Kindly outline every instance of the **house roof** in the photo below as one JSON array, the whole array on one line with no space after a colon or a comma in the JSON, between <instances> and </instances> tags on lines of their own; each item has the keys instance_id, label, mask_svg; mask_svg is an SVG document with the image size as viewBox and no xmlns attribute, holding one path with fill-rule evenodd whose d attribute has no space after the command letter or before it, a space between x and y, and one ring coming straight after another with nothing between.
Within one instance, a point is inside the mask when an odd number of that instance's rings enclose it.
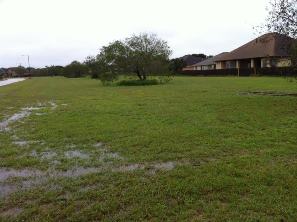
<instances>
[{"instance_id":1,"label":"house roof","mask_svg":"<svg viewBox=\"0 0 297 222\"><path fill-rule=\"evenodd\" d=\"M272 57L289 57L289 49L291 45L295 40L285 35L277 33L268 33L257 38L238 48L214 60L217 61L225 61L229 60L248 59L255 58Z\"/></svg>"},{"instance_id":2,"label":"house roof","mask_svg":"<svg viewBox=\"0 0 297 222\"><path fill-rule=\"evenodd\" d=\"M182 61L185 61L186 65L189 66L190 66L197 63L201 62L203 59L203 58L191 55L186 55L180 58L184 60Z\"/></svg>"},{"instance_id":3,"label":"house roof","mask_svg":"<svg viewBox=\"0 0 297 222\"><path fill-rule=\"evenodd\" d=\"M215 56L202 61L202 62L197 63L191 66L203 66L214 65L216 60L217 60L224 56L224 55L228 54L228 52L225 52L221 53Z\"/></svg>"}]
</instances>

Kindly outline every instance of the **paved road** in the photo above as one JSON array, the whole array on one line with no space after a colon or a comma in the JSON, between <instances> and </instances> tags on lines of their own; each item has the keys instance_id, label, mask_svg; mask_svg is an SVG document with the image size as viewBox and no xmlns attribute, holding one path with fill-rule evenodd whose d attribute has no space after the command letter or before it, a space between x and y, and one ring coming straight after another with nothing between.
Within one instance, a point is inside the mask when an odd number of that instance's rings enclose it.
<instances>
[{"instance_id":1,"label":"paved road","mask_svg":"<svg viewBox=\"0 0 297 222\"><path fill-rule=\"evenodd\" d=\"M0 87L3 86L15 83L22 81L26 80L24 79L26 78L12 78L14 79L9 79L1 81L0 82Z\"/></svg>"}]
</instances>

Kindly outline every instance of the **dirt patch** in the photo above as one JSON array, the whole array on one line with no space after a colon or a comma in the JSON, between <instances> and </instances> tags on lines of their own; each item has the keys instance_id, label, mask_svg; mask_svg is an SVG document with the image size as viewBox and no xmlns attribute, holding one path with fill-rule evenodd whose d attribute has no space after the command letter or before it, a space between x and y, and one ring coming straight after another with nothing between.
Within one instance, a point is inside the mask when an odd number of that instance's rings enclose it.
<instances>
[{"instance_id":1,"label":"dirt patch","mask_svg":"<svg viewBox=\"0 0 297 222\"><path fill-rule=\"evenodd\" d=\"M241 95L248 96L279 96L277 97L286 96L297 97L297 93L282 92L272 91L245 91L247 92L242 92L238 93Z\"/></svg>"}]
</instances>

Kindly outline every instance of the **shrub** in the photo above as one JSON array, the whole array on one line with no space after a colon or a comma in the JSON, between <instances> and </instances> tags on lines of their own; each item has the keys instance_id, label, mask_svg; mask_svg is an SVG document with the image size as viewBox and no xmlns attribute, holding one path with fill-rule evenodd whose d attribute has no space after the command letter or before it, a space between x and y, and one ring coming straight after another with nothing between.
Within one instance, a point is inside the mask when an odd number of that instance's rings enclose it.
<instances>
[{"instance_id":1,"label":"shrub","mask_svg":"<svg viewBox=\"0 0 297 222\"><path fill-rule=\"evenodd\" d=\"M116 73L110 72L103 72L105 73L101 73L99 77L99 78L101 81L103 85L111 85L114 81L118 80L118 75Z\"/></svg>"}]
</instances>

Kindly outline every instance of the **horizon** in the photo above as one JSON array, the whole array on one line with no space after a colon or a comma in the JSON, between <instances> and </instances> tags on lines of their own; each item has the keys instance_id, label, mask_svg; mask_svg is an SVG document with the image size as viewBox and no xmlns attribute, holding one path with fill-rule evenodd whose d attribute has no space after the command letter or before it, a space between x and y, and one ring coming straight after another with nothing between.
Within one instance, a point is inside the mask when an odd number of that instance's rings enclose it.
<instances>
[{"instance_id":1,"label":"horizon","mask_svg":"<svg viewBox=\"0 0 297 222\"><path fill-rule=\"evenodd\" d=\"M213 0L207 2L191 0L184 1L182 6L178 1L165 0L161 2L154 0L149 2L133 0L122 2L118 0L104 1L86 0L88 1L77 0L73 1L67 0L60 1L56 0L48 1L29 0L25 1L17 0L0 0L0 22L2 29L6 31L0 36L0 67L14 67L20 65L27 67L27 59L24 55L30 55L31 67L37 68L54 65L60 65L64 66L75 60L83 62L87 56L98 54L101 47L117 39L123 39L132 35L145 32L155 33L161 38L167 41L173 52L171 58L175 58L190 54L203 53L207 55L216 55L222 52L230 51L258 37L253 28L262 24L265 20L268 0L248 1L228 0L224 2Z\"/></svg>"}]
</instances>

